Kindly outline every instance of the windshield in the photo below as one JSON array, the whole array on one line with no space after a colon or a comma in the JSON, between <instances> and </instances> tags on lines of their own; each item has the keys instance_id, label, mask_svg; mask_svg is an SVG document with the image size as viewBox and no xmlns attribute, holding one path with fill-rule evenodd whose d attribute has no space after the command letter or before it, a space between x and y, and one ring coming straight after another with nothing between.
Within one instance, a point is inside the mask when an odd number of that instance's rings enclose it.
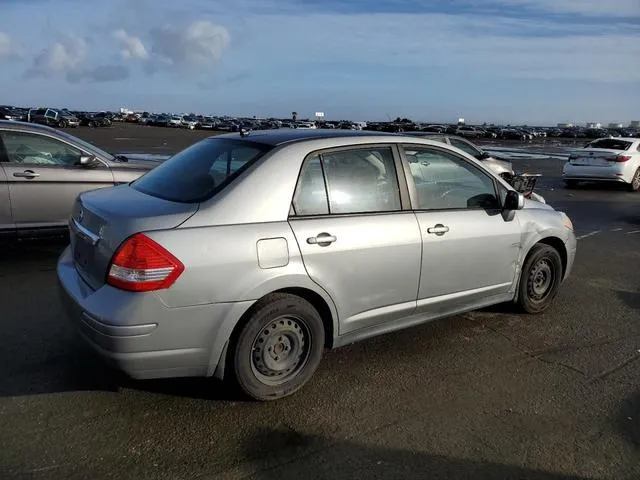
<instances>
[{"instance_id":1,"label":"windshield","mask_svg":"<svg viewBox=\"0 0 640 480\"><path fill-rule=\"evenodd\" d=\"M632 142L619 139L609 138L597 140L587 145L585 148L598 148L602 149L623 150L628 150L632 144Z\"/></svg>"},{"instance_id":2,"label":"windshield","mask_svg":"<svg viewBox=\"0 0 640 480\"><path fill-rule=\"evenodd\" d=\"M143 193L170 201L185 203L198 203L209 199L231 182L257 160L274 147L242 140L211 138L201 141L180 152L162 164L132 183L133 188Z\"/></svg>"}]
</instances>

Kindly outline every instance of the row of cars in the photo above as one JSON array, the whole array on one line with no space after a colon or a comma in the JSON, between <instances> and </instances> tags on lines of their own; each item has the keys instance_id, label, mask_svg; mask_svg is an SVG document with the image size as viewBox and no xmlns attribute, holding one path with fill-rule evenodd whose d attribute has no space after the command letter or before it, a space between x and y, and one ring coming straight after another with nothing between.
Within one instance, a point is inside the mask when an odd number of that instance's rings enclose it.
<instances>
[{"instance_id":1,"label":"row of cars","mask_svg":"<svg viewBox=\"0 0 640 480\"><path fill-rule=\"evenodd\" d=\"M206 138L165 161L143 167L129 158L111 154L57 129L27 123L0 121L0 223L12 222L11 213L33 220L52 213L69 232L70 244L58 260L57 279L65 310L91 347L134 378L211 377L227 379L256 400L273 400L291 395L311 380L326 348L334 348L377 335L497 303L514 302L524 312L539 313L548 309L571 270L577 245L570 218L546 204L529 200L477 159L448 142L426 137L340 129L286 129L233 133Z\"/></svg>"},{"instance_id":2,"label":"row of cars","mask_svg":"<svg viewBox=\"0 0 640 480\"><path fill-rule=\"evenodd\" d=\"M70 111L66 109L48 108L31 108L29 109L6 106L0 106L0 120L4 120L21 121L40 124L58 128L72 128L80 126L97 127L107 127L111 125L112 115L106 112Z\"/></svg>"}]
</instances>

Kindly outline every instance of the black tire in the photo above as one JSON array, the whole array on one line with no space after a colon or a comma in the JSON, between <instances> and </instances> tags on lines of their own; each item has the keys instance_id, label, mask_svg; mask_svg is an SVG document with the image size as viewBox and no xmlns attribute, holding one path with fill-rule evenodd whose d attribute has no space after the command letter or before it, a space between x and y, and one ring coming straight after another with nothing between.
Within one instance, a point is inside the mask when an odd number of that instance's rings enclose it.
<instances>
[{"instance_id":1,"label":"black tire","mask_svg":"<svg viewBox=\"0 0 640 480\"><path fill-rule=\"evenodd\" d=\"M638 168L635 173L630 184L628 186L628 190L632 192L636 192L640 190L640 168Z\"/></svg>"},{"instance_id":2,"label":"black tire","mask_svg":"<svg viewBox=\"0 0 640 480\"><path fill-rule=\"evenodd\" d=\"M566 188L571 189L577 188L578 184L578 181L574 180L565 180L564 183Z\"/></svg>"},{"instance_id":3,"label":"black tire","mask_svg":"<svg viewBox=\"0 0 640 480\"><path fill-rule=\"evenodd\" d=\"M249 320L242 328L231 352L231 365L236 383L245 394L256 400L263 401L274 400L288 396L299 390L312 376L319 364L323 353L325 338L324 325L318 312L309 302L297 296L286 294L271 294L259 301L252 309Z\"/></svg>"},{"instance_id":4,"label":"black tire","mask_svg":"<svg viewBox=\"0 0 640 480\"><path fill-rule=\"evenodd\" d=\"M558 292L562 279L563 272L561 256L556 249L546 244L537 244L531 249L523 266L520 279L517 302L518 307L523 311L530 314L538 314L544 312L551 304Z\"/></svg>"},{"instance_id":5,"label":"black tire","mask_svg":"<svg viewBox=\"0 0 640 480\"><path fill-rule=\"evenodd\" d=\"M68 123L66 119L63 119L58 122L59 129L60 128L66 128L68 125Z\"/></svg>"}]
</instances>

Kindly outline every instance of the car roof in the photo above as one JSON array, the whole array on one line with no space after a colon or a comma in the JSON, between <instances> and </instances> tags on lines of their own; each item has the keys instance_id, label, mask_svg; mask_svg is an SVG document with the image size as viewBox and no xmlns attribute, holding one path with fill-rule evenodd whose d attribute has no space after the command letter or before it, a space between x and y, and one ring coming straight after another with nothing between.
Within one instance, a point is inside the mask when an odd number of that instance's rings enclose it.
<instances>
[{"instance_id":1,"label":"car roof","mask_svg":"<svg viewBox=\"0 0 640 480\"><path fill-rule=\"evenodd\" d=\"M36 132L58 133L59 132L55 129L44 125L31 123L18 121L4 120L0 120L0 128L8 130L28 130Z\"/></svg>"},{"instance_id":2,"label":"car roof","mask_svg":"<svg viewBox=\"0 0 640 480\"><path fill-rule=\"evenodd\" d=\"M267 130L251 131L247 134L243 135L239 133L231 133L214 136L210 138L228 138L239 139L276 146L288 143L305 141L310 140L354 137L352 138L375 137L385 136L396 137L399 135L393 133L370 131L348 130L318 129L276 129L274 130Z\"/></svg>"},{"instance_id":3,"label":"car roof","mask_svg":"<svg viewBox=\"0 0 640 480\"><path fill-rule=\"evenodd\" d=\"M632 143L636 141L640 141L640 138L636 137L623 137L617 136L619 137L604 137L592 140L593 141L589 143L591 143L595 142L599 140L614 140L627 141Z\"/></svg>"}]
</instances>

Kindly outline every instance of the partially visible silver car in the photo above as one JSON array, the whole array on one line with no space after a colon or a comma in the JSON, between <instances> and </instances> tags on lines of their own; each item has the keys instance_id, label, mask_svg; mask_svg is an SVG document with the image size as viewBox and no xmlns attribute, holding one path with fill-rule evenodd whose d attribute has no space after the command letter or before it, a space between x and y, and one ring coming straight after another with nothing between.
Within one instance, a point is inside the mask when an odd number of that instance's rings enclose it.
<instances>
[{"instance_id":1,"label":"partially visible silver car","mask_svg":"<svg viewBox=\"0 0 640 480\"><path fill-rule=\"evenodd\" d=\"M68 231L68 220L76 197L84 191L130 182L160 163L153 161L140 161L110 154L78 138L53 128L35 124L0 120L0 235L38 235L64 232Z\"/></svg>"},{"instance_id":2,"label":"partially visible silver car","mask_svg":"<svg viewBox=\"0 0 640 480\"><path fill-rule=\"evenodd\" d=\"M440 142L414 137L352 130L291 129L222 135L199 141L129 185L83 193L76 201L70 221L71 244L60 257L57 272L61 293L71 319L91 346L135 379L190 376L231 377L249 397L267 401L293 394L309 380L319 363L324 350L428 321L503 302L514 302L526 313L546 311L571 271L577 246L570 218L545 204L528 200L471 156Z\"/></svg>"}]
</instances>

